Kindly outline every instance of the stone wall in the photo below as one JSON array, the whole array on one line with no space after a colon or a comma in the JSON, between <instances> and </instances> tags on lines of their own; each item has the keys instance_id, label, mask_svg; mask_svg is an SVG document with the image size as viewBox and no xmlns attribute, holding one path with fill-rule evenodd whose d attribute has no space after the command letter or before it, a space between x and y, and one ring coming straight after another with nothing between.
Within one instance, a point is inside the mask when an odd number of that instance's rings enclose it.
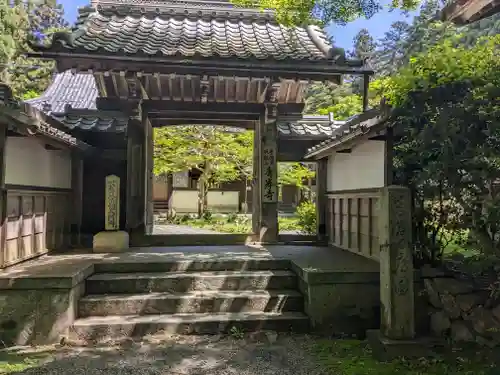
<instances>
[{"instance_id":1,"label":"stone wall","mask_svg":"<svg viewBox=\"0 0 500 375\"><path fill-rule=\"evenodd\" d=\"M425 287L423 291L427 297L427 308L429 313L431 334L440 338L449 339L456 344L475 343L484 346L496 346L500 344L500 301L491 288L489 282L478 282L478 278L474 277L466 278L456 275L442 273L438 275L425 277L423 281Z\"/></svg>"}]
</instances>

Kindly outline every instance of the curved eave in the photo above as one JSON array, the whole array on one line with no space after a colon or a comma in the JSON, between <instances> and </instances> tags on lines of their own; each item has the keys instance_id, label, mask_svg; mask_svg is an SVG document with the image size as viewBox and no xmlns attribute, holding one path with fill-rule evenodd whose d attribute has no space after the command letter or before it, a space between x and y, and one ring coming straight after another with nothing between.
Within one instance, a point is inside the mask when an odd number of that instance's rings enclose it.
<instances>
[{"instance_id":1,"label":"curved eave","mask_svg":"<svg viewBox=\"0 0 500 375\"><path fill-rule=\"evenodd\" d=\"M500 12L500 0L460 0L453 2L444 7L441 13L441 18L446 21L450 21L458 25L465 25L488 17Z\"/></svg>"},{"instance_id":2,"label":"curved eave","mask_svg":"<svg viewBox=\"0 0 500 375\"><path fill-rule=\"evenodd\" d=\"M12 107L0 106L1 114L9 120L9 125L14 124L14 131L30 136L34 136L38 135L47 138L71 148L76 148L85 152L94 150L93 147L68 133L60 123L54 122L54 119L49 116L25 103L20 103L17 108Z\"/></svg>"},{"instance_id":3,"label":"curved eave","mask_svg":"<svg viewBox=\"0 0 500 375\"><path fill-rule=\"evenodd\" d=\"M177 64L200 68L212 68L219 66L221 71L215 73L224 73L224 69L241 71L245 76L245 66L251 66L250 71L262 71L286 74L304 77L308 75L307 70L312 69L315 77L321 80L331 75L373 73L363 67L363 61L347 61L344 50L331 45L323 29L314 25L287 28L276 23L273 15L252 9L236 9L224 7L211 8L201 2L194 8L192 2L170 2L166 3L144 1L143 7L104 5L100 8L86 8L79 20L79 26L71 32L62 32L54 34L50 45L32 45L34 52L31 56L58 60L59 69L102 70L116 69L105 62L125 60L130 68L130 61L141 71L155 71L154 64L171 64L170 69L175 69ZM73 62L67 60L79 59Z\"/></svg>"},{"instance_id":4,"label":"curved eave","mask_svg":"<svg viewBox=\"0 0 500 375\"><path fill-rule=\"evenodd\" d=\"M330 138L309 149L305 157L307 159L318 160L327 157L333 153L348 146L351 147L365 137L384 130L390 126L389 120L391 111L383 112L378 109L372 109L348 119L345 124L338 128Z\"/></svg>"}]
</instances>

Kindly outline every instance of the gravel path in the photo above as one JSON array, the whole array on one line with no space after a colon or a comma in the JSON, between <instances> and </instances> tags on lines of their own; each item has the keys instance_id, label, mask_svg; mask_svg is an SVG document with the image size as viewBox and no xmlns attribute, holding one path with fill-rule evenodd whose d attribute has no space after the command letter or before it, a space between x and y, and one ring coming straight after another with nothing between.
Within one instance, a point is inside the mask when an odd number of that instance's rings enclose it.
<instances>
[{"instance_id":1,"label":"gravel path","mask_svg":"<svg viewBox=\"0 0 500 375\"><path fill-rule=\"evenodd\" d=\"M242 339L214 336L152 336L140 342L131 341L119 346L114 345L91 347L58 348L51 355L51 360L35 368L28 369L16 374L33 375L145 375L268 375L332 375L320 370L304 349L314 338L302 335L278 335L274 333L259 333Z\"/></svg>"}]
</instances>

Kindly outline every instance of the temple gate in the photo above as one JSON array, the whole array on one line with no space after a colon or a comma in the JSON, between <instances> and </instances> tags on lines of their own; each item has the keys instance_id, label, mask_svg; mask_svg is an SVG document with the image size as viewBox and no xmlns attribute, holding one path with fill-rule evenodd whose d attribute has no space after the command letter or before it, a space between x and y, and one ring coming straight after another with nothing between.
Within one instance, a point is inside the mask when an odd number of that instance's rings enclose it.
<instances>
[{"instance_id":1,"label":"temple gate","mask_svg":"<svg viewBox=\"0 0 500 375\"><path fill-rule=\"evenodd\" d=\"M56 33L50 46L35 45L33 56L56 60L62 86L76 88L71 83L94 90L75 93L82 102L75 100L58 109L50 107L60 91L54 87L34 101L40 105L46 102L48 111L73 128L75 132L107 153L116 154L115 165L101 165L89 170L84 179L93 181L84 188L86 195L103 196L102 188L95 180L114 173L125 185L121 205L124 216L119 227L134 237L151 233L153 221L152 190L152 128L159 126L190 124L224 125L254 130L253 226L254 240L263 243L278 242L278 213L277 164L279 160L303 160L306 149L322 138L326 139L337 127L332 117L302 117L305 91L312 80L340 82L342 74L362 74L367 82L371 71L364 69L361 61L347 61L343 50L331 46L324 32L316 26L290 28L277 24L273 11L240 8L223 1L147 1L138 6L123 0L99 0L80 10L78 29L70 33ZM316 122L316 129L326 126L328 131L317 130L299 136L293 150L284 140L280 145L281 128L291 129L307 122ZM85 231L94 234L103 229L96 209L83 209L83 225ZM293 130L283 136L290 138L295 135Z\"/></svg>"}]
</instances>

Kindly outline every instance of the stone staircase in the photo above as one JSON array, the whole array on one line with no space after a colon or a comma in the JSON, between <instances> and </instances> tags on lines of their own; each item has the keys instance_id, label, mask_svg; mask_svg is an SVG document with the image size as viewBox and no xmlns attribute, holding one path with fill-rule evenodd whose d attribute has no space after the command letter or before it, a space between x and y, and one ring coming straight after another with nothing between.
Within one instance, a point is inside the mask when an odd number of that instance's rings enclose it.
<instances>
[{"instance_id":1,"label":"stone staircase","mask_svg":"<svg viewBox=\"0 0 500 375\"><path fill-rule=\"evenodd\" d=\"M82 341L98 341L142 336L160 332L184 334L207 334L228 333L235 329L241 332L264 330L304 332L309 328L308 317L303 313L304 305L303 296L297 291L297 277L290 269L290 262L286 260L268 259L228 259L216 261L212 260L157 262L96 263L96 272L86 280L86 295L79 300L78 317L72 328L70 339Z\"/></svg>"}]
</instances>

